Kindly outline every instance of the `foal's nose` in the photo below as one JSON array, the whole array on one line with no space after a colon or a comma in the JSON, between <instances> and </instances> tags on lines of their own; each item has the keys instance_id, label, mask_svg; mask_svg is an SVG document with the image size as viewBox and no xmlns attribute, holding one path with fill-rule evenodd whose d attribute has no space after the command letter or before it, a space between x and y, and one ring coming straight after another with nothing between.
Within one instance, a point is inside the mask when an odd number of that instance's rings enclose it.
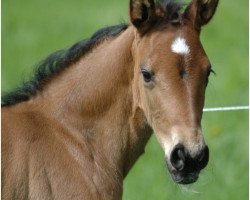
<instances>
[{"instance_id":1,"label":"foal's nose","mask_svg":"<svg viewBox=\"0 0 250 200\"><path fill-rule=\"evenodd\" d=\"M176 170L180 172L189 173L199 171L204 168L205 168L208 162L209 158L209 150L207 146L204 147L195 157L191 157L187 152L187 151L183 145L179 144L177 145L176 145L172 152L170 156L170 161L172 165Z\"/></svg>"}]
</instances>

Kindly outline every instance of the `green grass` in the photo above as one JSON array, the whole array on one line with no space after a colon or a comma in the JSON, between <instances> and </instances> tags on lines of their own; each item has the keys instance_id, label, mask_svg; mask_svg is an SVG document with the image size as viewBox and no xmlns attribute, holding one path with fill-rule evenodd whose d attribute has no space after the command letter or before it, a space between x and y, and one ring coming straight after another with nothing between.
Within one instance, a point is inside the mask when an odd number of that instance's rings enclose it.
<instances>
[{"instance_id":1,"label":"green grass","mask_svg":"<svg viewBox=\"0 0 250 200\"><path fill-rule=\"evenodd\" d=\"M128 1L120 0L74 0L70 1L62 0L2 0L2 90L7 91L18 85L24 79L28 78L32 72L33 65L54 51L68 46L88 36L101 27L127 21ZM207 113L203 114L203 132L210 149L210 161L208 166L202 173L198 182L190 186L182 187L174 184L165 168L163 152L153 136L147 146L146 151L133 168L126 179L124 185L124 200L171 199L177 200L182 199L222 200L248 199L248 111L235 111L233 112ZM206 96L206 107L219 106L248 105L248 0L221 0L217 13L211 23L204 28L201 37L204 47L217 74L211 77Z\"/></svg>"}]
</instances>

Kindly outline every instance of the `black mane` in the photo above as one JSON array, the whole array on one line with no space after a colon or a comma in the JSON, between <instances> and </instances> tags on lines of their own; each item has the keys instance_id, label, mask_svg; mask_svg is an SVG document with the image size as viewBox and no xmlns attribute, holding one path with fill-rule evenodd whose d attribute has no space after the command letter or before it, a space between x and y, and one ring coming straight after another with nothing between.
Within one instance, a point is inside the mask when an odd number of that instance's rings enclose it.
<instances>
[{"instance_id":1,"label":"black mane","mask_svg":"<svg viewBox=\"0 0 250 200\"><path fill-rule=\"evenodd\" d=\"M161 20L165 21L177 23L180 22L181 18L181 11L183 8L185 4L180 0L159 0L156 4L156 12L158 20L163 21Z\"/></svg>"},{"instance_id":2,"label":"black mane","mask_svg":"<svg viewBox=\"0 0 250 200\"><path fill-rule=\"evenodd\" d=\"M32 96L36 95L38 91L41 91L44 85L54 76L58 74L75 62L76 62L84 55L92 50L96 46L106 39L114 37L118 35L122 32L127 29L128 25L124 24L119 24L121 25L112 26L104 28L99 30L91 36L91 38L83 40L75 44L67 49L60 50L48 56L46 59L39 63L34 74L33 78L29 81L24 83L20 86L12 91L7 93L3 95L1 105L2 107L9 106L25 101L29 100Z\"/></svg>"}]
</instances>

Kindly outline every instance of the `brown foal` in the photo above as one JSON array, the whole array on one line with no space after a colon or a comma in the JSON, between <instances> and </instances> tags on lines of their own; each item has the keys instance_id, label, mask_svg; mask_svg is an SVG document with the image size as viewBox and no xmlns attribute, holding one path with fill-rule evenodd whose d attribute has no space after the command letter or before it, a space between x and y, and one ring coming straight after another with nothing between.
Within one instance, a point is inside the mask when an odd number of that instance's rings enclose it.
<instances>
[{"instance_id":1,"label":"brown foal","mask_svg":"<svg viewBox=\"0 0 250 200\"><path fill-rule=\"evenodd\" d=\"M165 153L168 169L174 181L180 184L188 184L196 181L200 171L207 165L209 154L201 130L201 122L205 91L209 75L212 71L210 63L199 39L201 27L209 22L216 10L218 0L194 0L182 11L181 4L171 0L160 1L156 3L152 0L130 0L130 15L131 25L120 25L103 29L94 34L90 39L82 41L65 50L54 53L41 63L33 80L16 90L3 97L2 112L2 199L9 199L112 199L116 200L122 198L123 180L142 152L153 131Z\"/></svg>"}]
</instances>

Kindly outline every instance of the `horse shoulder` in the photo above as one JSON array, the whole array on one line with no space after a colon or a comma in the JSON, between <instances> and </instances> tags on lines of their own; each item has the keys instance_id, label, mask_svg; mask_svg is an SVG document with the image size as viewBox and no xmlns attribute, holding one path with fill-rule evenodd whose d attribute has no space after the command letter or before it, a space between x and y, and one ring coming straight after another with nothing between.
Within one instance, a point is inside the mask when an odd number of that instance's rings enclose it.
<instances>
[{"instance_id":1,"label":"horse shoulder","mask_svg":"<svg viewBox=\"0 0 250 200\"><path fill-rule=\"evenodd\" d=\"M91 179L91 157L86 151L86 147L79 145L77 141L59 124L48 118L38 109L34 110L30 107L22 106L22 108L16 107L7 107L2 109L2 173L3 177L2 187L3 191L2 195L3 199L9 199L13 198L24 199L30 198L41 199L79 199L83 198L92 199L96 198L97 193ZM81 154L81 158L77 157Z\"/></svg>"}]
</instances>

